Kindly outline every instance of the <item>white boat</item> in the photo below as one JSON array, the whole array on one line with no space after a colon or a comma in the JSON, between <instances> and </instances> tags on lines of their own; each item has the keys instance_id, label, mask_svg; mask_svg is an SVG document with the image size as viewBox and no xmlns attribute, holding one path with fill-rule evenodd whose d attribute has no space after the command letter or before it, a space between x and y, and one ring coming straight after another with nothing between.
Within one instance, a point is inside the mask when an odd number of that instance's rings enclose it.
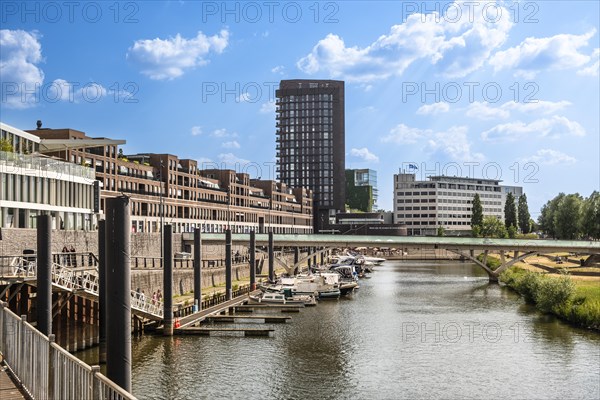
<instances>
[{"instance_id":1,"label":"white boat","mask_svg":"<svg viewBox=\"0 0 600 400\"><path fill-rule=\"evenodd\" d=\"M288 296L283 293L270 292L267 292L256 295L249 295L249 303L254 304L303 304L307 306L316 305L316 300L314 296L310 295L294 295Z\"/></svg>"}]
</instances>

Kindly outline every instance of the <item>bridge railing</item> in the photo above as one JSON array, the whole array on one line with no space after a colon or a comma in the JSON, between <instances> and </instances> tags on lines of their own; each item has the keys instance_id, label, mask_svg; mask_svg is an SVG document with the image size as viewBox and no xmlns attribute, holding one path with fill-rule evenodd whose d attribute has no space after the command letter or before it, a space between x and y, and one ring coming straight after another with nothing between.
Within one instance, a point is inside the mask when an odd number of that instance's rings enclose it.
<instances>
[{"instance_id":1,"label":"bridge railing","mask_svg":"<svg viewBox=\"0 0 600 400\"><path fill-rule=\"evenodd\" d=\"M5 303L0 303L0 350L5 364L13 375L17 378L25 391L33 398L37 400L54 399L70 399L93 400L99 399L122 400L136 400L135 397L101 374L99 366L90 366L73 356L54 342L54 334L49 337L42 334L31 325L8 309Z\"/></svg>"},{"instance_id":2,"label":"bridge railing","mask_svg":"<svg viewBox=\"0 0 600 400\"><path fill-rule=\"evenodd\" d=\"M53 284L63 289L71 291L82 290L98 297L99 287L99 278L96 266L74 268L54 263L53 262L51 271ZM159 317L163 317L163 305L162 301L156 300L135 291L131 290L131 307L135 310L141 311ZM28 261L22 257L15 257L11 263L11 275L17 277L36 277L37 271L37 266L35 261Z\"/></svg>"}]
</instances>

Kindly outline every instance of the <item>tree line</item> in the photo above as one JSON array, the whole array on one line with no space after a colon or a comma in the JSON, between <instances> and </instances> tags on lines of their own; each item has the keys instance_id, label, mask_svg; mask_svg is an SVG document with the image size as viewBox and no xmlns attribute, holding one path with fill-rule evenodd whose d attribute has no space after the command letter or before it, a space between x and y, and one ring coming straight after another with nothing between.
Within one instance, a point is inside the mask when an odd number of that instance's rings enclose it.
<instances>
[{"instance_id":1,"label":"tree line","mask_svg":"<svg viewBox=\"0 0 600 400\"><path fill-rule=\"evenodd\" d=\"M540 216L538 222L541 230L549 236L558 239L572 240L585 238L600 239L600 192L594 191L589 197L583 198L579 193L571 194L560 193L542 207Z\"/></svg>"},{"instance_id":2,"label":"tree line","mask_svg":"<svg viewBox=\"0 0 600 400\"><path fill-rule=\"evenodd\" d=\"M502 221L494 216L484 216L481 201L479 194L475 194L472 203L472 212L471 221L472 233L474 237L516 238L520 234L525 235L532 232L535 224L530 216L526 194L521 194L516 205L515 196L509 192L506 197L504 211L505 219Z\"/></svg>"}]
</instances>

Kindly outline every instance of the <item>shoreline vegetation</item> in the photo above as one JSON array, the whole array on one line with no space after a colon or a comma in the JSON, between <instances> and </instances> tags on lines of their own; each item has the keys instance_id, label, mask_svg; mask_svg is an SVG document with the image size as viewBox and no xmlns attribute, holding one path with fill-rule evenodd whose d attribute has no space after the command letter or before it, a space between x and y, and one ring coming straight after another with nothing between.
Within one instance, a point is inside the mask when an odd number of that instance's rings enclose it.
<instances>
[{"instance_id":1,"label":"shoreline vegetation","mask_svg":"<svg viewBox=\"0 0 600 400\"><path fill-rule=\"evenodd\" d=\"M570 270L582 270L575 263L557 263L546 257L540 256L532 256L516 264L500 274L500 282L504 284L522 296L527 303L534 305L540 312L554 315L567 322L579 327L596 331L600 331L600 268L585 268L585 270L594 270L598 272L598 276L575 276L569 274ZM492 269L496 269L501 264L496 255L489 255L487 265ZM540 266L559 269L560 274L550 274ZM552 257L564 257L564 254L556 254Z\"/></svg>"}]
</instances>

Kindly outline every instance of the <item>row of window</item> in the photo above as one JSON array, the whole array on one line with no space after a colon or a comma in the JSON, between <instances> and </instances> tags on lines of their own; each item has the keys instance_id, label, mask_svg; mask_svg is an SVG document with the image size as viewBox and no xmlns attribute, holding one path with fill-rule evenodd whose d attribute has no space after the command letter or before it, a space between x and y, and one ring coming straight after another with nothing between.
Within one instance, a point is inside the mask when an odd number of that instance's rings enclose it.
<instances>
[{"instance_id":1,"label":"row of window","mask_svg":"<svg viewBox=\"0 0 600 400\"><path fill-rule=\"evenodd\" d=\"M0 176L0 200L20 202L25 202L67 207L87 209L88 210L93 208L93 186L89 184L78 183L74 182L40 177L2 173Z\"/></svg>"},{"instance_id":2,"label":"row of window","mask_svg":"<svg viewBox=\"0 0 600 400\"><path fill-rule=\"evenodd\" d=\"M318 94L291 95L289 95L279 98L278 101L281 104L285 104L297 102L316 101L325 101L323 100L332 101L333 99L333 94L318 93Z\"/></svg>"}]
</instances>

